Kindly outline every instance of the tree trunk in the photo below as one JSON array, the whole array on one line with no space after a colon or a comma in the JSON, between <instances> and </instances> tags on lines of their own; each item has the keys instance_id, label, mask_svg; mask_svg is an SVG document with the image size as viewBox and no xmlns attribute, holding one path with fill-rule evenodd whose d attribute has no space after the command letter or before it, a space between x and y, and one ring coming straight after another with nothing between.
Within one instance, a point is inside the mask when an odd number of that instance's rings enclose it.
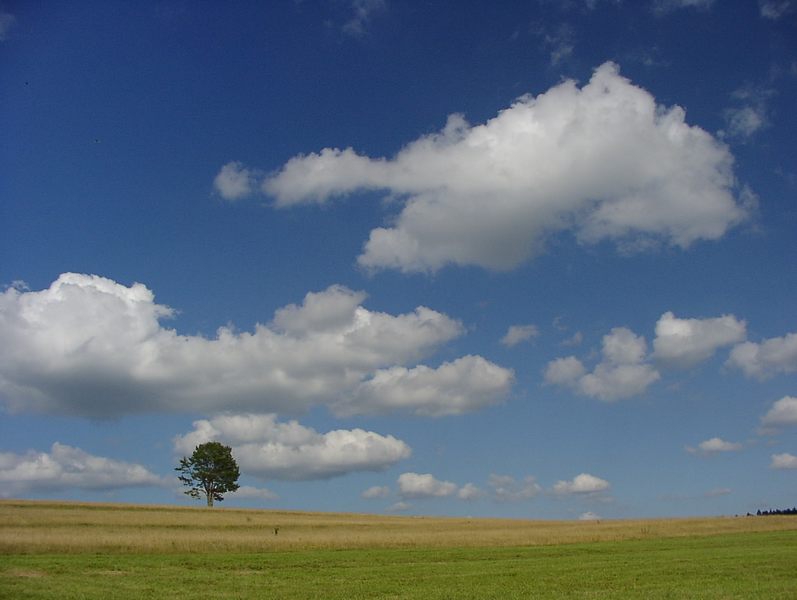
<instances>
[{"instance_id":1,"label":"tree trunk","mask_svg":"<svg viewBox=\"0 0 797 600\"><path fill-rule=\"evenodd\" d=\"M210 509L213 507L214 487L211 482L206 482L205 489L207 501L207 505Z\"/></svg>"}]
</instances>

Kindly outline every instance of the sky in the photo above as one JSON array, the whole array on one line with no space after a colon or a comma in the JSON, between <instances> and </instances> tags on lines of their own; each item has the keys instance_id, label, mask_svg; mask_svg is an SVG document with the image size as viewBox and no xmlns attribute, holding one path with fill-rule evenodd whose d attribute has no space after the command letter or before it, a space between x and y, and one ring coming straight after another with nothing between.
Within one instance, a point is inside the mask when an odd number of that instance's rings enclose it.
<instances>
[{"instance_id":1,"label":"sky","mask_svg":"<svg viewBox=\"0 0 797 600\"><path fill-rule=\"evenodd\" d=\"M546 519L582 519L729 515L794 506L797 488L797 3L792 0L525 0L521 1L277 0L270 2L18 2L0 1L0 497L200 505L183 493L174 467L199 444L213 440L229 445L241 469L240 491L226 495L221 507Z\"/></svg>"}]
</instances>

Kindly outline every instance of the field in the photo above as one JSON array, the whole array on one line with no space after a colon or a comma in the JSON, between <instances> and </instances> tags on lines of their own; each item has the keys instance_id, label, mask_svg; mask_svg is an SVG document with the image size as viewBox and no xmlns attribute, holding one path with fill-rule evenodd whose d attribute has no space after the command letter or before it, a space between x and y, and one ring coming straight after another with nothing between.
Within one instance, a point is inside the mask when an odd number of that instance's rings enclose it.
<instances>
[{"instance_id":1,"label":"field","mask_svg":"<svg viewBox=\"0 0 797 600\"><path fill-rule=\"evenodd\" d=\"M269 511L10 501L0 501L0 598L478 598L574 597L588 598L797 598L797 517L758 517L596 522L426 518Z\"/></svg>"}]
</instances>

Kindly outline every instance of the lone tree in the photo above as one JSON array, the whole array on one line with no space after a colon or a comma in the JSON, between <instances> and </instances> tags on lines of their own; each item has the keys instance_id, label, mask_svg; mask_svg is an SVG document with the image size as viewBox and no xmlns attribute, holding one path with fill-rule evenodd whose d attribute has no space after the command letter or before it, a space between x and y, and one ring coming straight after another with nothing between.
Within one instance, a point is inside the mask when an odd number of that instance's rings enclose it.
<instances>
[{"instance_id":1,"label":"lone tree","mask_svg":"<svg viewBox=\"0 0 797 600\"><path fill-rule=\"evenodd\" d=\"M206 497L208 507L213 507L214 500L223 501L222 493L233 492L239 488L237 481L240 474L238 466L232 455L231 448L220 443L214 441L202 444L196 447L191 457L183 457L175 470L181 473L179 478L182 483L191 489L184 492L192 497L199 499L203 493Z\"/></svg>"}]
</instances>

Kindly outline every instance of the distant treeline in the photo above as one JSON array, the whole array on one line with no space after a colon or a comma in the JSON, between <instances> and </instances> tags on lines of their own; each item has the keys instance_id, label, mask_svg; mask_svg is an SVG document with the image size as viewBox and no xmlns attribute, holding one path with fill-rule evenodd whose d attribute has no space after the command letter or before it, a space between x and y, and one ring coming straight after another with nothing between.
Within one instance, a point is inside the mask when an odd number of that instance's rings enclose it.
<instances>
[{"instance_id":1,"label":"distant treeline","mask_svg":"<svg viewBox=\"0 0 797 600\"><path fill-rule=\"evenodd\" d=\"M788 509L782 509L764 510L766 511L758 510L755 516L787 515L797 515L797 508L792 508ZM750 512L747 516L752 516Z\"/></svg>"}]
</instances>

